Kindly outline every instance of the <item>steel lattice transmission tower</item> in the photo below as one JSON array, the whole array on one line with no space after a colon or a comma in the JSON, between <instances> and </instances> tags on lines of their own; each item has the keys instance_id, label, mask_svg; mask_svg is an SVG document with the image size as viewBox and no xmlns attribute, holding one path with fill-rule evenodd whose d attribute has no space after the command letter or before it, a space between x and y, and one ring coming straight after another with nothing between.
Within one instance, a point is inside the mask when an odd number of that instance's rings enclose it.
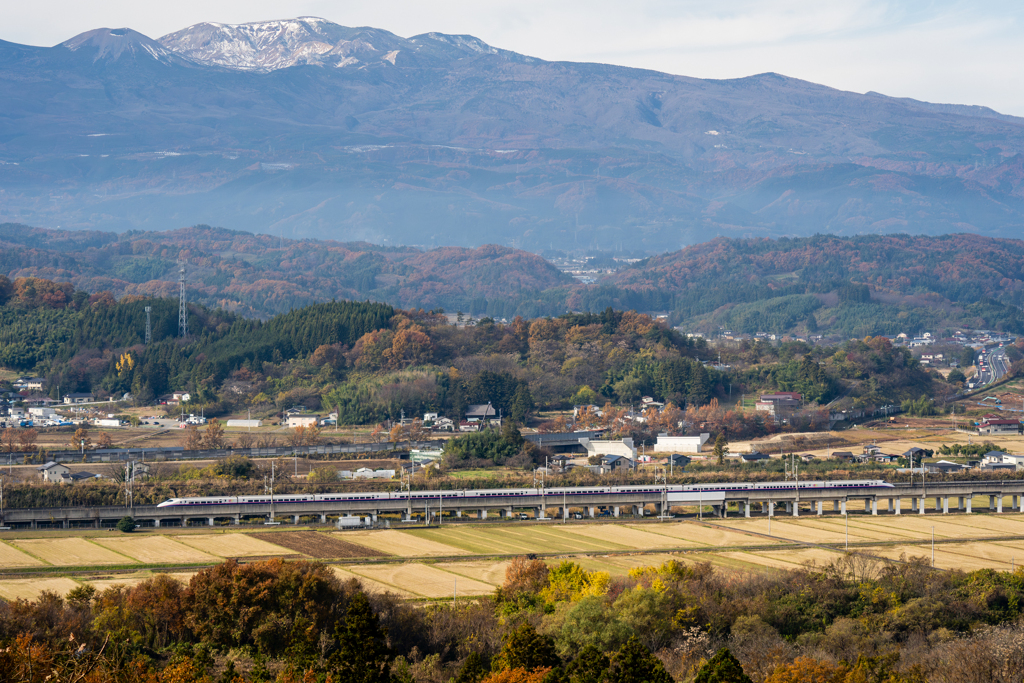
<instances>
[{"instance_id":1,"label":"steel lattice transmission tower","mask_svg":"<svg viewBox=\"0 0 1024 683\"><path fill-rule=\"evenodd\" d=\"M151 306L145 306L146 317L145 344L148 345L151 343Z\"/></svg>"},{"instance_id":2,"label":"steel lattice transmission tower","mask_svg":"<svg viewBox=\"0 0 1024 683\"><path fill-rule=\"evenodd\" d=\"M187 318L188 318L187 304L185 294L185 284L186 270L184 261L179 261L179 282L180 286L179 297L179 337L184 338L188 336Z\"/></svg>"}]
</instances>

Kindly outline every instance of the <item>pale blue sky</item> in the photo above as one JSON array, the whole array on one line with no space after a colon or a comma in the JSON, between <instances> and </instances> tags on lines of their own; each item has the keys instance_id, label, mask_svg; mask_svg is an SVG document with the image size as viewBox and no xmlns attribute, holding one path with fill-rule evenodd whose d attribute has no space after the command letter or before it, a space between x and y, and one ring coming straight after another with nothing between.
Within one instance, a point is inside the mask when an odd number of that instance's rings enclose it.
<instances>
[{"instance_id":1,"label":"pale blue sky","mask_svg":"<svg viewBox=\"0 0 1024 683\"><path fill-rule=\"evenodd\" d=\"M986 105L1005 113L1024 116L1024 35L1021 2L944 0L913 2L878 0L765 0L757 2L750 0L487 0L179 0L156 2L133 0L0 0L0 40L50 46L91 28L128 26L154 38L204 20L232 23L310 15L351 26L370 25L407 37L429 31L472 34L496 46L551 60L599 61L707 78L731 78L772 71L851 91L869 91L930 101Z\"/></svg>"}]
</instances>

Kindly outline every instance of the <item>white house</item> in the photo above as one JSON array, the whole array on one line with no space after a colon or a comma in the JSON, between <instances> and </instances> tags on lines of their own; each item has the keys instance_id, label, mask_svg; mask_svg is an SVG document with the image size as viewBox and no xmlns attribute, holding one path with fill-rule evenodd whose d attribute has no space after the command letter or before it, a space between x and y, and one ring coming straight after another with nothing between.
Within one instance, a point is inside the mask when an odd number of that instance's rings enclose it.
<instances>
[{"instance_id":1,"label":"white house","mask_svg":"<svg viewBox=\"0 0 1024 683\"><path fill-rule=\"evenodd\" d=\"M53 461L50 461L36 468L41 474L42 481L50 483L64 483L71 473L69 468Z\"/></svg>"},{"instance_id":2,"label":"white house","mask_svg":"<svg viewBox=\"0 0 1024 683\"><path fill-rule=\"evenodd\" d=\"M657 453L663 452L680 453L701 453L704 445L710 438L710 433L703 433L698 436L658 436L653 450Z\"/></svg>"},{"instance_id":3,"label":"white house","mask_svg":"<svg viewBox=\"0 0 1024 683\"><path fill-rule=\"evenodd\" d=\"M315 426L319 419L319 415L305 413L307 414L292 414L287 417L287 426L290 428L305 427Z\"/></svg>"}]
</instances>

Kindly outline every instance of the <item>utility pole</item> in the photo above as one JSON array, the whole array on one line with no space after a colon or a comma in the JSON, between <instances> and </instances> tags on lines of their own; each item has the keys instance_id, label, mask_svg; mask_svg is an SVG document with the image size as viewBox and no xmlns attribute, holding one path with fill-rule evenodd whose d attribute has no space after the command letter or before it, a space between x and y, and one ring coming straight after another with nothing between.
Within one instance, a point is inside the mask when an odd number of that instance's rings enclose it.
<instances>
[{"instance_id":1,"label":"utility pole","mask_svg":"<svg viewBox=\"0 0 1024 683\"><path fill-rule=\"evenodd\" d=\"M125 484L126 506L130 509L132 506L132 464L130 460L127 460L125 466Z\"/></svg>"},{"instance_id":2,"label":"utility pole","mask_svg":"<svg viewBox=\"0 0 1024 683\"><path fill-rule=\"evenodd\" d=\"M274 511L274 483L276 467L276 461L272 461L272 470L270 480L270 503L271 507L270 512L270 521L273 523L276 519Z\"/></svg>"}]
</instances>

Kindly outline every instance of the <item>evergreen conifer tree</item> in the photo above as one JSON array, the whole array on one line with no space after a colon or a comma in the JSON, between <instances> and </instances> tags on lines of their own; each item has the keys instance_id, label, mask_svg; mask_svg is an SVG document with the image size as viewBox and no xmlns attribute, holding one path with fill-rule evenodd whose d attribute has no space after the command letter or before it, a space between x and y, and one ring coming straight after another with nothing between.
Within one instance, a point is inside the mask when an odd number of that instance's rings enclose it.
<instances>
[{"instance_id":1,"label":"evergreen conifer tree","mask_svg":"<svg viewBox=\"0 0 1024 683\"><path fill-rule=\"evenodd\" d=\"M366 595L361 591L356 593L350 602L344 621L334 626L338 647L330 658L331 670L345 683L391 683L390 663L393 654L387 643L387 630L380 625L378 617L374 613Z\"/></svg>"},{"instance_id":2,"label":"evergreen conifer tree","mask_svg":"<svg viewBox=\"0 0 1024 683\"><path fill-rule=\"evenodd\" d=\"M694 683L752 683L751 679L746 675L737 659L727 648L722 648L707 662L698 670Z\"/></svg>"},{"instance_id":3,"label":"evergreen conifer tree","mask_svg":"<svg viewBox=\"0 0 1024 683\"><path fill-rule=\"evenodd\" d=\"M660 661L638 640L636 636L632 636L611 658L607 679L608 683L673 683L672 679Z\"/></svg>"}]
</instances>

